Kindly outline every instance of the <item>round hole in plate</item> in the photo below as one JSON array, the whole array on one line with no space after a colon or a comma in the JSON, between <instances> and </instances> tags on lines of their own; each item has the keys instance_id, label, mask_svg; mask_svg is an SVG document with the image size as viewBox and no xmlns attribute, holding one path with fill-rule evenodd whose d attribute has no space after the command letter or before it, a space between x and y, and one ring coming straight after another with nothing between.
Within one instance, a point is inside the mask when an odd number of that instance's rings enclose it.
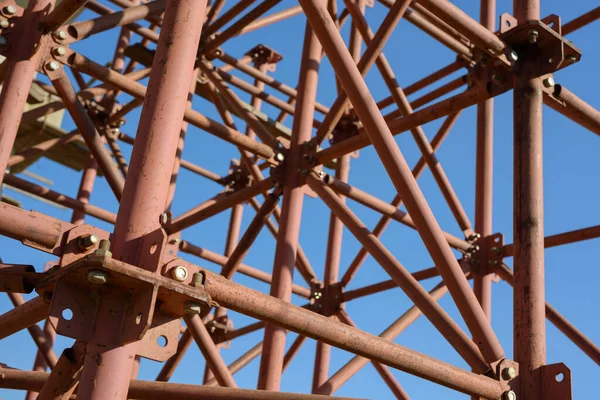
<instances>
[{"instance_id":1,"label":"round hole in plate","mask_svg":"<svg viewBox=\"0 0 600 400\"><path fill-rule=\"evenodd\" d=\"M141 312L137 314L135 321L136 325L139 325L141 322L143 316L143 312L142 314Z\"/></svg>"},{"instance_id":2,"label":"round hole in plate","mask_svg":"<svg viewBox=\"0 0 600 400\"><path fill-rule=\"evenodd\" d=\"M506 19L505 24L508 28L509 26L510 28L511 24L509 20L507 20Z\"/></svg>"},{"instance_id":3,"label":"round hole in plate","mask_svg":"<svg viewBox=\"0 0 600 400\"><path fill-rule=\"evenodd\" d=\"M155 243L152 245L151 246L149 251L151 255L155 253L158 247L158 245L159 244Z\"/></svg>"},{"instance_id":4,"label":"round hole in plate","mask_svg":"<svg viewBox=\"0 0 600 400\"><path fill-rule=\"evenodd\" d=\"M73 313L71 309L69 308L67 308L62 311L62 318L67 321L70 321L73 317Z\"/></svg>"},{"instance_id":5,"label":"round hole in plate","mask_svg":"<svg viewBox=\"0 0 600 400\"><path fill-rule=\"evenodd\" d=\"M167 338L163 335L161 335L160 337L159 335L157 342L158 340L158 344L160 347L164 347L166 346L168 342Z\"/></svg>"},{"instance_id":6,"label":"round hole in plate","mask_svg":"<svg viewBox=\"0 0 600 400\"><path fill-rule=\"evenodd\" d=\"M564 378L564 377L563 373L558 373L555 377L556 381L558 382L562 382Z\"/></svg>"}]
</instances>

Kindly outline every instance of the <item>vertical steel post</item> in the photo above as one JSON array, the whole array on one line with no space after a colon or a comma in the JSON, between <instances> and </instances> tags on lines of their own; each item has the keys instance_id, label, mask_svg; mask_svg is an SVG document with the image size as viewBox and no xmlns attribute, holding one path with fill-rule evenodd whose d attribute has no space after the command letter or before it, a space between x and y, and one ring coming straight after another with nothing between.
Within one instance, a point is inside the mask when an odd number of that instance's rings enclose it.
<instances>
[{"instance_id":1,"label":"vertical steel post","mask_svg":"<svg viewBox=\"0 0 600 400\"><path fill-rule=\"evenodd\" d=\"M281 219L281 223L276 247L273 271L273 279L270 295L288 302L291 297L292 276L296 258L297 247L304 194L302 186L304 182L298 171L301 159L302 144L310 139L316 98L316 93L321 52L321 45L307 22L305 33L299 81L299 93L297 99L296 115L293 122L289 156L287 163L287 181L283 195ZM258 389L271 390L279 390L285 349L286 330L270 323L265 326L264 346L259 373Z\"/></svg>"},{"instance_id":2,"label":"vertical steel post","mask_svg":"<svg viewBox=\"0 0 600 400\"><path fill-rule=\"evenodd\" d=\"M54 0L31 0L23 15L16 24L15 31L13 37L18 40L12 46L13 51L8 54L8 59L2 64L7 64L7 69L0 97L0 184L2 183L17 133L29 92L41 55L41 51L37 51L42 35L41 31L38 27L41 15L47 15L54 4Z\"/></svg>"},{"instance_id":3,"label":"vertical steel post","mask_svg":"<svg viewBox=\"0 0 600 400\"><path fill-rule=\"evenodd\" d=\"M325 302L323 311L325 315L330 316L332 311L331 286L339 281L339 268L341 252L343 231L343 224L332 211L330 217L328 240L323 284ZM331 355L331 346L323 342L317 342L315 358L315 366L313 376L312 391L313 393L329 378L329 367ZM350 34L349 50L356 64L360 60L362 43L358 30L356 22L354 20ZM344 155L338 159L336 167L336 178L344 182L348 181L350 165L350 155ZM357 7L363 15L365 11L365 0L358 0ZM340 199L345 202L345 196L340 196ZM336 18L337 13L333 12L333 18ZM339 85L338 92L343 89ZM336 9L335 1L328 4L334 3Z\"/></svg>"},{"instance_id":4,"label":"vertical steel post","mask_svg":"<svg viewBox=\"0 0 600 400\"><path fill-rule=\"evenodd\" d=\"M540 78L530 78L536 69L535 51L520 55L514 80L514 209L514 348L515 360L520 366L520 398L530 400L542 400L541 368L546 362L544 263L543 179L542 138L542 109L543 99L542 82ZM540 0L514 0L514 12L519 24L540 19Z\"/></svg>"},{"instance_id":5,"label":"vertical steel post","mask_svg":"<svg viewBox=\"0 0 600 400\"><path fill-rule=\"evenodd\" d=\"M126 180L124 193L120 205L113 237L114 244L113 253L115 258L134 264L138 262L138 249L144 236L160 228L159 216L166 210L169 185L183 119L206 7L207 0L169 0L166 11L139 126L131 158L130 171ZM109 347L89 344L80 381L78 396L88 399L125 399L139 342L133 342L119 347ZM106 303L100 303L98 324L115 325L114 319L102 311Z\"/></svg>"},{"instance_id":6,"label":"vertical steel post","mask_svg":"<svg viewBox=\"0 0 600 400\"><path fill-rule=\"evenodd\" d=\"M492 234L493 170L493 121L494 99L492 98L477 105L477 129L476 184L475 215L475 229L483 238ZM474 291L486 315L491 319L491 292L492 274L478 273L474 275ZM481 6L480 17L482 25L495 32L496 0L481 0Z\"/></svg>"}]
</instances>

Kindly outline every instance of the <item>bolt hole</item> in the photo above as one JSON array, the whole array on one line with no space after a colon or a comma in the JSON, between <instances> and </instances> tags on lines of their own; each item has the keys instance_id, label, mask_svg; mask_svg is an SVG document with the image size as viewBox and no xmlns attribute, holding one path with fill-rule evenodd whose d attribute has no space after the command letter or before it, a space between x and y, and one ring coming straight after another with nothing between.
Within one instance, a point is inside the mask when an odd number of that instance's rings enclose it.
<instances>
[{"instance_id":1,"label":"bolt hole","mask_svg":"<svg viewBox=\"0 0 600 400\"><path fill-rule=\"evenodd\" d=\"M158 247L158 245L159 244L155 243L150 247L149 253L150 252L151 255L153 255L156 251Z\"/></svg>"},{"instance_id":2,"label":"bolt hole","mask_svg":"<svg viewBox=\"0 0 600 400\"><path fill-rule=\"evenodd\" d=\"M554 21L551 21L551 23L550 21L548 25L550 28L554 28Z\"/></svg>"},{"instance_id":3,"label":"bolt hole","mask_svg":"<svg viewBox=\"0 0 600 400\"><path fill-rule=\"evenodd\" d=\"M139 325L141 322L143 315L143 313L138 313L135 320L136 325Z\"/></svg>"},{"instance_id":4,"label":"bolt hole","mask_svg":"<svg viewBox=\"0 0 600 400\"><path fill-rule=\"evenodd\" d=\"M69 308L67 308L62 311L62 318L67 321L70 321L73 317L73 313L71 309Z\"/></svg>"},{"instance_id":5,"label":"bolt hole","mask_svg":"<svg viewBox=\"0 0 600 400\"><path fill-rule=\"evenodd\" d=\"M511 25L510 21L508 20L506 20L505 23L506 27L510 27Z\"/></svg>"},{"instance_id":6,"label":"bolt hole","mask_svg":"<svg viewBox=\"0 0 600 400\"><path fill-rule=\"evenodd\" d=\"M78 35L79 36L76 28L72 26L69 26L67 29L67 31L73 38L78 39Z\"/></svg>"},{"instance_id":7,"label":"bolt hole","mask_svg":"<svg viewBox=\"0 0 600 400\"><path fill-rule=\"evenodd\" d=\"M159 335L157 342L158 340L158 344L160 347L164 347L166 346L168 342L167 338L163 335L161 335L160 337Z\"/></svg>"},{"instance_id":8,"label":"bolt hole","mask_svg":"<svg viewBox=\"0 0 600 400\"><path fill-rule=\"evenodd\" d=\"M555 377L556 381L558 382L562 382L564 378L564 377L563 373L558 373Z\"/></svg>"}]
</instances>

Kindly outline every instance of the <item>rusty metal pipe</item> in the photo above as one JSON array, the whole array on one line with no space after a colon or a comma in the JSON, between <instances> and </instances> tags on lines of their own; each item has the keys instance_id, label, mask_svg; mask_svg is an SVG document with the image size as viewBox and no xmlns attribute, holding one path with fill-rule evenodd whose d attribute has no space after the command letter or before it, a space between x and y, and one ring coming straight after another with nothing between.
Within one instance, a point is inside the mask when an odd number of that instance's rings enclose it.
<instances>
[{"instance_id":1,"label":"rusty metal pipe","mask_svg":"<svg viewBox=\"0 0 600 400\"><path fill-rule=\"evenodd\" d=\"M562 35L566 35L571 33L595 21L600 18L600 6L588 12L563 25L561 29Z\"/></svg>"},{"instance_id":2,"label":"rusty metal pipe","mask_svg":"<svg viewBox=\"0 0 600 400\"><path fill-rule=\"evenodd\" d=\"M299 6L295 6L272 14L268 16L258 19L250 23L243 28L238 32L236 36L239 36L273 24L284 20L300 14L302 13L302 8Z\"/></svg>"},{"instance_id":3,"label":"rusty metal pipe","mask_svg":"<svg viewBox=\"0 0 600 400\"><path fill-rule=\"evenodd\" d=\"M276 324L284 328L356 354L421 377L465 393L478 395L489 399L500 400L502 393L509 389L506 384L484 376L474 374L434 359L328 318L229 281L217 274L206 271L207 277L206 289L214 300L229 309Z\"/></svg>"},{"instance_id":4,"label":"rusty metal pipe","mask_svg":"<svg viewBox=\"0 0 600 400\"><path fill-rule=\"evenodd\" d=\"M16 307L1 315L0 316L0 340L22 330L34 325L43 320L47 317L49 309L49 305L45 303L41 297L36 297L31 300L15 306Z\"/></svg>"},{"instance_id":5,"label":"rusty metal pipe","mask_svg":"<svg viewBox=\"0 0 600 400\"><path fill-rule=\"evenodd\" d=\"M545 94L543 98L546 105L570 119L594 133L600 136L600 112L589 104L561 85L556 84L552 95Z\"/></svg>"},{"instance_id":6,"label":"rusty metal pipe","mask_svg":"<svg viewBox=\"0 0 600 400\"><path fill-rule=\"evenodd\" d=\"M239 0L220 17L211 24L208 25L204 31L204 36L208 36L212 35L222 28L228 23L241 13L247 8L255 2L255 0Z\"/></svg>"},{"instance_id":7,"label":"rusty metal pipe","mask_svg":"<svg viewBox=\"0 0 600 400\"><path fill-rule=\"evenodd\" d=\"M261 354L263 344L264 343L260 342L238 358L229 365L227 367L231 374L234 374L240 370L251 362ZM204 384L206 386L217 386L218 384L216 378L208 379Z\"/></svg>"},{"instance_id":8,"label":"rusty metal pipe","mask_svg":"<svg viewBox=\"0 0 600 400\"><path fill-rule=\"evenodd\" d=\"M41 21L42 23L48 31L54 31L59 27L63 25L77 13L80 9L84 7L89 0L64 0L57 5L49 14L43 17Z\"/></svg>"},{"instance_id":9,"label":"rusty metal pipe","mask_svg":"<svg viewBox=\"0 0 600 400\"><path fill-rule=\"evenodd\" d=\"M590 227L549 236L544 238L544 248L549 248L558 246L592 239L600 237L600 225ZM515 244L509 244L504 246L502 254L506 257L514 256Z\"/></svg>"},{"instance_id":10,"label":"rusty metal pipe","mask_svg":"<svg viewBox=\"0 0 600 400\"><path fill-rule=\"evenodd\" d=\"M217 381L222 386L236 388L238 387L234 380L231 373L221 357L217 348L205 326L200 316L197 314L192 316L188 315L184 316L184 319L192 336L197 343L205 359L207 364L213 372Z\"/></svg>"}]
</instances>

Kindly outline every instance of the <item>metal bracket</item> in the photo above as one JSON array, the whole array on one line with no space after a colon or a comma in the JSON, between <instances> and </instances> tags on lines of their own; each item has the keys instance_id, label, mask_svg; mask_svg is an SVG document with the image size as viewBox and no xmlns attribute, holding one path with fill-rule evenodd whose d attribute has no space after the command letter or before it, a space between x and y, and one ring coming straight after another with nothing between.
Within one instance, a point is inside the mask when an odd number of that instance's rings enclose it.
<instances>
[{"instance_id":1,"label":"metal bracket","mask_svg":"<svg viewBox=\"0 0 600 400\"><path fill-rule=\"evenodd\" d=\"M493 279L497 282L498 278L494 273L494 268L502 263L504 258L503 253L503 236L500 232L486 237L482 237L476 240L468 251L470 254L469 261L470 259L471 269L472 273L481 275L494 274L495 278Z\"/></svg>"},{"instance_id":2,"label":"metal bracket","mask_svg":"<svg viewBox=\"0 0 600 400\"><path fill-rule=\"evenodd\" d=\"M557 363L543 366L541 367L542 383L542 397L546 400L572 400L572 378L570 369L563 363Z\"/></svg>"},{"instance_id":3,"label":"metal bracket","mask_svg":"<svg viewBox=\"0 0 600 400\"><path fill-rule=\"evenodd\" d=\"M265 45L259 44L247 52L246 55L252 57L254 64L270 64L269 69L272 73L275 69L275 64L283 59L282 55L271 48Z\"/></svg>"},{"instance_id":4,"label":"metal bracket","mask_svg":"<svg viewBox=\"0 0 600 400\"><path fill-rule=\"evenodd\" d=\"M309 309L317 313L322 314L324 309L324 287L323 282L315 280L311 282L311 292L309 302Z\"/></svg>"}]
</instances>

